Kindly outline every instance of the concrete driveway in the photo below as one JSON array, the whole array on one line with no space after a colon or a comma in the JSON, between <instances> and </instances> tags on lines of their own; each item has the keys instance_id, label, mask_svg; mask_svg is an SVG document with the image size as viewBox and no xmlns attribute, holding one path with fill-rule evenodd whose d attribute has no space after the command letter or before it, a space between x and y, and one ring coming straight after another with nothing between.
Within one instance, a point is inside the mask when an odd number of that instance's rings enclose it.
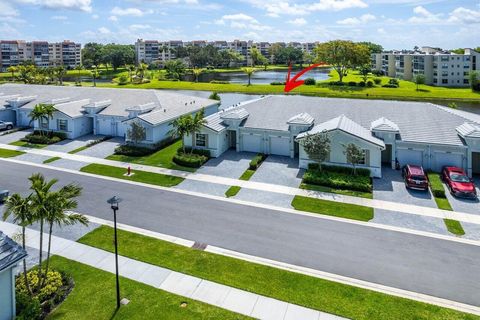
<instances>
[{"instance_id":1,"label":"concrete driveway","mask_svg":"<svg viewBox=\"0 0 480 320\"><path fill-rule=\"evenodd\" d=\"M78 155L95 157L100 158L105 158L113 154L115 150L116 147L124 143L125 142L124 138L120 137L116 137L111 139L110 139L97 144L77 153Z\"/></svg>"},{"instance_id":2,"label":"concrete driveway","mask_svg":"<svg viewBox=\"0 0 480 320\"><path fill-rule=\"evenodd\" d=\"M92 135L86 135L81 137L80 137L73 140L67 139L54 144L48 146L43 149L47 150L67 153L87 145L89 143L99 138L98 136Z\"/></svg>"},{"instance_id":3,"label":"concrete driveway","mask_svg":"<svg viewBox=\"0 0 480 320\"><path fill-rule=\"evenodd\" d=\"M382 171L383 178L373 180L373 198L375 199L395 202L422 206L436 208L438 208L430 191L419 191L407 189L404 184L401 172L390 168L384 167ZM383 210L379 209L375 209L375 215L372 222L418 230L444 234L449 234L442 219L419 216L392 211Z\"/></svg>"},{"instance_id":4,"label":"concrete driveway","mask_svg":"<svg viewBox=\"0 0 480 320\"><path fill-rule=\"evenodd\" d=\"M292 187L297 187L300 185L304 170L298 168L298 159L293 159L286 157L270 155L261 165L256 171L254 175L251 177L250 181L260 182L278 185L282 185ZM251 201L264 204L273 205L287 208L291 208L291 202L295 196L270 192L267 190L262 191L245 189L241 189L235 198L240 200Z\"/></svg>"},{"instance_id":5,"label":"concrete driveway","mask_svg":"<svg viewBox=\"0 0 480 320\"><path fill-rule=\"evenodd\" d=\"M0 143L5 144L9 144L13 142L15 142L23 138L28 134L32 132L31 128L30 130L26 130L14 132L9 134L3 135L0 136ZM1 131L0 134L2 133Z\"/></svg>"}]
</instances>

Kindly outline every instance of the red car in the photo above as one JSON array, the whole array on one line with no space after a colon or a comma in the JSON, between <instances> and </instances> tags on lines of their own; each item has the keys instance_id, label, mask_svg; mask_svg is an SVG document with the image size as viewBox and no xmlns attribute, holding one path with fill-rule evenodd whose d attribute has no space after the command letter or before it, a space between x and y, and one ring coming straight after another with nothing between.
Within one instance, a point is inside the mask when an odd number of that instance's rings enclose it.
<instances>
[{"instance_id":1,"label":"red car","mask_svg":"<svg viewBox=\"0 0 480 320\"><path fill-rule=\"evenodd\" d=\"M459 197L468 198L477 198L477 194L476 190L475 185L472 180L468 177L463 169L456 167L444 167L442 171L442 179L446 184L448 188L452 195Z\"/></svg>"},{"instance_id":2,"label":"red car","mask_svg":"<svg viewBox=\"0 0 480 320\"><path fill-rule=\"evenodd\" d=\"M406 187L410 189L427 190L429 186L428 179L422 167L413 165L407 165L403 167L402 173Z\"/></svg>"}]
</instances>

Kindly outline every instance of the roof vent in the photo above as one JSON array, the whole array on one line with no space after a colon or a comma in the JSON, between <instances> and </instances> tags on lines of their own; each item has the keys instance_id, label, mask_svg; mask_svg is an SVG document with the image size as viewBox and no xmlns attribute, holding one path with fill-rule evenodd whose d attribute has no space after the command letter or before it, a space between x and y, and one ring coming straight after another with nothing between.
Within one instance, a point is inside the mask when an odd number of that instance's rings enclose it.
<instances>
[{"instance_id":1,"label":"roof vent","mask_svg":"<svg viewBox=\"0 0 480 320\"><path fill-rule=\"evenodd\" d=\"M397 124L384 117L382 117L372 122L371 125L370 129L373 131L379 131L396 132L400 132L399 128Z\"/></svg>"}]
</instances>

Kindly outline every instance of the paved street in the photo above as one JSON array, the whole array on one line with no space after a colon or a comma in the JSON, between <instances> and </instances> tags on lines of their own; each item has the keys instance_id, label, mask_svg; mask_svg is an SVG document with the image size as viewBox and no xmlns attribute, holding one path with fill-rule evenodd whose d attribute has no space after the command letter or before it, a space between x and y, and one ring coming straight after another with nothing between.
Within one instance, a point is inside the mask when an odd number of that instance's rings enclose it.
<instances>
[{"instance_id":1,"label":"paved street","mask_svg":"<svg viewBox=\"0 0 480 320\"><path fill-rule=\"evenodd\" d=\"M85 188L79 203L79 212L111 220L112 214L106 200L116 193L125 200L120 204L119 221L126 224L253 255L333 273L345 276L480 306L480 250L478 246L402 233L348 223L296 215L186 195L100 179L1 161L0 187L25 193L28 188L27 178L34 172L42 172L49 178L58 177L62 185L74 181L79 183Z\"/></svg>"}]
</instances>

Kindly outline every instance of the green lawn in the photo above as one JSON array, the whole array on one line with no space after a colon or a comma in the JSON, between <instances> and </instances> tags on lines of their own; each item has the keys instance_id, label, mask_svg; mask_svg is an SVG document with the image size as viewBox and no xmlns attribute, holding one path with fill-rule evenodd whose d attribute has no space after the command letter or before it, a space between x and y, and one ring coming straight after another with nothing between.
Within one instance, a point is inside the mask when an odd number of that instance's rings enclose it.
<instances>
[{"instance_id":1,"label":"green lawn","mask_svg":"<svg viewBox=\"0 0 480 320\"><path fill-rule=\"evenodd\" d=\"M229 188L225 193L226 197L228 197L228 198L236 196L241 189L241 187L237 186L233 186Z\"/></svg>"},{"instance_id":2,"label":"green lawn","mask_svg":"<svg viewBox=\"0 0 480 320\"><path fill-rule=\"evenodd\" d=\"M350 204L312 198L300 196L296 195L291 204L297 210L344 218L362 221L370 221L374 216L374 212L373 208Z\"/></svg>"},{"instance_id":3,"label":"green lawn","mask_svg":"<svg viewBox=\"0 0 480 320\"><path fill-rule=\"evenodd\" d=\"M112 160L130 163L133 163L146 165L160 167L177 170L192 172L196 171L196 169L187 167L180 166L176 164L172 161L173 157L178 149L182 146L182 141L178 141L173 144L165 148L150 155L141 157L134 157L119 155L112 155L106 158Z\"/></svg>"},{"instance_id":4,"label":"green lawn","mask_svg":"<svg viewBox=\"0 0 480 320\"><path fill-rule=\"evenodd\" d=\"M238 179L246 181L250 180L250 179L253 175L255 172L255 170L248 169L241 175L242 176Z\"/></svg>"},{"instance_id":5,"label":"green lawn","mask_svg":"<svg viewBox=\"0 0 480 320\"><path fill-rule=\"evenodd\" d=\"M61 157L53 157L48 159L44 161L43 160L43 164L48 164L61 159Z\"/></svg>"},{"instance_id":6,"label":"green lawn","mask_svg":"<svg viewBox=\"0 0 480 320\"><path fill-rule=\"evenodd\" d=\"M365 320L435 320L480 319L479 317L431 305L325 280L271 267L197 250L179 245L126 231L118 231L119 251L121 255L198 277L259 294L352 319ZM113 229L106 226L101 227L84 236L79 242L113 252Z\"/></svg>"},{"instance_id":7,"label":"green lawn","mask_svg":"<svg viewBox=\"0 0 480 320\"><path fill-rule=\"evenodd\" d=\"M48 145L44 144L38 144L30 143L26 141L22 141L21 140L14 142L10 143L10 145L18 146L23 147L39 149L45 148Z\"/></svg>"},{"instance_id":8,"label":"green lawn","mask_svg":"<svg viewBox=\"0 0 480 320\"><path fill-rule=\"evenodd\" d=\"M18 156L24 154L25 152L18 151L14 150L2 149L0 147L0 157L3 158L9 158Z\"/></svg>"},{"instance_id":9,"label":"green lawn","mask_svg":"<svg viewBox=\"0 0 480 320\"><path fill-rule=\"evenodd\" d=\"M81 147L80 147L69 152L67 153L71 154L74 154L82 151L88 148L88 146L83 146Z\"/></svg>"},{"instance_id":10,"label":"green lawn","mask_svg":"<svg viewBox=\"0 0 480 320\"><path fill-rule=\"evenodd\" d=\"M162 290L125 278L120 278L121 296L130 299L129 305L122 306L116 313L116 306L115 275L80 263L57 256L51 258L52 269L61 270L73 276L75 287L65 301L48 316L49 320L59 319L66 320L84 320L96 319L100 320L119 319L220 319L248 319L247 317L216 307L197 301L172 294ZM188 303L186 308L180 306L184 302Z\"/></svg>"},{"instance_id":11,"label":"green lawn","mask_svg":"<svg viewBox=\"0 0 480 320\"><path fill-rule=\"evenodd\" d=\"M155 185L166 187L176 186L184 180L183 178L160 174L147 172L144 171L132 170L133 175L129 177L125 176L126 172L126 168L122 168L99 164L91 164L81 168L81 171L94 174L106 176L117 178L125 180L133 181Z\"/></svg>"},{"instance_id":12,"label":"green lawn","mask_svg":"<svg viewBox=\"0 0 480 320\"><path fill-rule=\"evenodd\" d=\"M328 187L302 183L300 186L301 189L316 191L331 193L350 196L360 197L369 199L373 199L373 194L371 193L356 191L346 190L336 189Z\"/></svg>"}]
</instances>

